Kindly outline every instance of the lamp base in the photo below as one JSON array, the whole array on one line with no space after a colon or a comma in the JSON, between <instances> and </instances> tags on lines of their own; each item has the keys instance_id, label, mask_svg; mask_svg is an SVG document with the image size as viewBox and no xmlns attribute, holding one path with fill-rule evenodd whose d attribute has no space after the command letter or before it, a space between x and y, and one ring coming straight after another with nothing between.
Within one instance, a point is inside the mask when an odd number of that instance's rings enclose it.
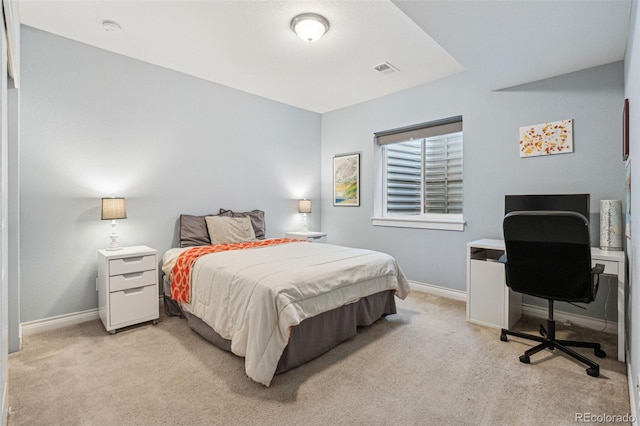
<instances>
[{"instance_id":1,"label":"lamp base","mask_svg":"<svg viewBox=\"0 0 640 426\"><path fill-rule=\"evenodd\" d=\"M110 235L111 240L111 244L105 249L108 251L122 250L122 247L118 245L117 240L119 236L116 231L116 221L112 219L112 231Z\"/></svg>"},{"instance_id":2,"label":"lamp base","mask_svg":"<svg viewBox=\"0 0 640 426\"><path fill-rule=\"evenodd\" d=\"M112 241L110 245L104 250L111 251L120 250L124 247L119 246L116 241L112 236ZM115 238L117 239L117 234Z\"/></svg>"}]
</instances>

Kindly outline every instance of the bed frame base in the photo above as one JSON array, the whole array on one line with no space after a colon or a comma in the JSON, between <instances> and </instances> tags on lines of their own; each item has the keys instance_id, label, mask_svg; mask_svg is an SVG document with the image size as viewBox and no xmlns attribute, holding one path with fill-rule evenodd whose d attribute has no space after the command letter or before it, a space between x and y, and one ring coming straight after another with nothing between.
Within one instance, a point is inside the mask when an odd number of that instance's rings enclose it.
<instances>
[{"instance_id":1,"label":"bed frame base","mask_svg":"<svg viewBox=\"0 0 640 426\"><path fill-rule=\"evenodd\" d=\"M378 293L362 298L358 301L332 310L307 319L291 329L290 340L281 357L278 365L275 374L283 373L307 362L327 352L342 342L351 338L357 334L357 327L368 326L384 316L397 313L393 290ZM190 327L208 341L223 350L230 351L231 341L223 338L199 318L181 309L178 303L165 295L165 313L170 316L178 316L186 318Z\"/></svg>"}]
</instances>

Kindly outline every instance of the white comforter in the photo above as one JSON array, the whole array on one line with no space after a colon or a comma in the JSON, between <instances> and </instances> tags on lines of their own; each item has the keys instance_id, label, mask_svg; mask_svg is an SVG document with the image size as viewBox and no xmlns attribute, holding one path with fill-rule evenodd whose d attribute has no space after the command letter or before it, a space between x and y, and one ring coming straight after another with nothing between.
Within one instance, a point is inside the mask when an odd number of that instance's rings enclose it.
<instances>
[{"instance_id":1,"label":"white comforter","mask_svg":"<svg viewBox=\"0 0 640 426\"><path fill-rule=\"evenodd\" d=\"M200 318L224 338L231 340L231 349L234 354L245 357L245 373L254 380L268 386L272 379L282 353L288 342L291 328L305 319L355 301L363 297L393 288L399 298L404 299L409 292L408 282L392 257L384 253L325 244L299 242L259 248L208 254L199 258L193 266L191 280L191 303L181 305L184 309ZM168 275L181 249L172 249L164 255L163 271Z\"/></svg>"}]
</instances>

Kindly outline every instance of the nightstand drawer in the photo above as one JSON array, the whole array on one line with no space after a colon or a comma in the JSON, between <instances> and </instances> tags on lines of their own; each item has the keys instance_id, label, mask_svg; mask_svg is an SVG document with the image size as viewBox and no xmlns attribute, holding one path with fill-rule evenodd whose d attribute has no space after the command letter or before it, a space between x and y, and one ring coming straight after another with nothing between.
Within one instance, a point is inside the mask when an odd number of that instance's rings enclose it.
<instances>
[{"instance_id":1,"label":"nightstand drawer","mask_svg":"<svg viewBox=\"0 0 640 426\"><path fill-rule=\"evenodd\" d=\"M156 266L156 255L147 255L145 256L128 257L109 260L109 275L113 276L150 270L154 270Z\"/></svg>"},{"instance_id":2,"label":"nightstand drawer","mask_svg":"<svg viewBox=\"0 0 640 426\"><path fill-rule=\"evenodd\" d=\"M151 285L155 284L157 278L155 270L148 270L148 271L125 274L110 277L109 291L114 292L129 289Z\"/></svg>"},{"instance_id":3,"label":"nightstand drawer","mask_svg":"<svg viewBox=\"0 0 640 426\"><path fill-rule=\"evenodd\" d=\"M157 286L152 285L110 293L110 317L111 327L116 327L121 324L137 322L157 318L158 298Z\"/></svg>"}]
</instances>

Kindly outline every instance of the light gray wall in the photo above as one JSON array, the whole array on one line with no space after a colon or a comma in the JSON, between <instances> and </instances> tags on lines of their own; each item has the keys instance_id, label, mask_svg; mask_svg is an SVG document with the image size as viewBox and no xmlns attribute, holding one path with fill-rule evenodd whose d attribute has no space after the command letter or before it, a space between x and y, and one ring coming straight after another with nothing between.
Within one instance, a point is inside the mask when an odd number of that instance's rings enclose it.
<instances>
[{"instance_id":1,"label":"light gray wall","mask_svg":"<svg viewBox=\"0 0 640 426\"><path fill-rule=\"evenodd\" d=\"M468 241L486 237L499 239L504 193L589 192L592 197L593 240L597 245L598 199L624 197L624 170L620 157L620 122L623 78L622 63L612 64L499 92L489 92L478 86L468 73L320 116L45 33L23 26L21 206L21 322L95 308L95 250L108 244L109 223L99 220L99 197L111 195L126 196L129 218L118 223L122 245L147 244L162 251L176 244L176 221L179 213L206 214L221 207L242 210L261 208L267 212L268 237L275 237L300 226L294 201L300 196L315 200L310 229L323 229L333 243L376 249L393 254L411 280L465 291L465 248ZM372 227L370 220L373 213L373 132L455 115L463 115L465 135L465 232ZM541 158L519 159L517 143L519 126L573 117L575 153ZM349 152L362 152L362 181L361 208L332 207L332 156ZM601 316L605 298L601 296L587 314ZM607 318L615 319L615 292L611 292Z\"/></svg>"},{"instance_id":2,"label":"light gray wall","mask_svg":"<svg viewBox=\"0 0 640 426\"><path fill-rule=\"evenodd\" d=\"M631 239L627 241L627 254L629 278L628 302L627 317L627 347L630 353L627 360L630 364L631 377L629 377L632 401L634 401L636 410L640 409L640 401L638 393L640 366L640 308L640 274L638 256L640 252L640 238L638 214L640 210L640 187L638 177L640 173L640 123L637 118L640 110L640 52L640 9L637 2L632 2L629 35L625 59L625 97L629 99L629 106L630 118L629 122L630 140L629 158L631 170L631 178L636 180L631 186Z\"/></svg>"},{"instance_id":3,"label":"light gray wall","mask_svg":"<svg viewBox=\"0 0 640 426\"><path fill-rule=\"evenodd\" d=\"M266 211L267 237L283 237L286 230L298 230L301 225L296 199L306 197L316 201L310 226L318 229L320 208L320 119L319 115L108 52L23 26L22 41L21 136L21 322L97 308L97 295L95 288L97 249L107 247L110 223L100 220L100 197L113 195L126 196L128 219L117 222L121 245L150 245L161 253L176 244L177 221L180 213L201 214L215 213L221 208L243 211L259 208Z\"/></svg>"},{"instance_id":4,"label":"light gray wall","mask_svg":"<svg viewBox=\"0 0 640 426\"><path fill-rule=\"evenodd\" d=\"M8 207L9 196L8 191L8 145L9 125L8 102L8 74L7 63L8 57L6 33L4 29L6 24L4 10L0 15L0 25L4 28L0 32L0 224L0 281L0 395L0 424L4 425L7 421L8 405L8 363L9 343L8 339L9 331L8 298L9 276L11 268L8 261L8 236L9 232Z\"/></svg>"},{"instance_id":5,"label":"light gray wall","mask_svg":"<svg viewBox=\"0 0 640 426\"><path fill-rule=\"evenodd\" d=\"M386 251L395 257L410 280L466 292L466 243L481 238L500 238L505 193L591 193L592 243L598 245L599 199L624 199L624 167L621 158L621 117L623 94L623 64L619 62L502 91L490 92L480 87L468 72L382 98L325 114L322 119L322 229L334 243ZM371 226L373 211L374 132L450 117L463 115L464 142L464 215L467 225L464 232L378 227ZM574 120L574 153L523 159L519 157L519 127L570 118ZM333 207L332 202L332 157L345 152L361 152L361 208ZM597 301L589 306L587 315L602 317L610 280L606 280ZM612 289L608 303L607 318L616 319L616 294ZM559 309L586 314L568 305ZM526 303L539 303L528 299Z\"/></svg>"}]
</instances>

